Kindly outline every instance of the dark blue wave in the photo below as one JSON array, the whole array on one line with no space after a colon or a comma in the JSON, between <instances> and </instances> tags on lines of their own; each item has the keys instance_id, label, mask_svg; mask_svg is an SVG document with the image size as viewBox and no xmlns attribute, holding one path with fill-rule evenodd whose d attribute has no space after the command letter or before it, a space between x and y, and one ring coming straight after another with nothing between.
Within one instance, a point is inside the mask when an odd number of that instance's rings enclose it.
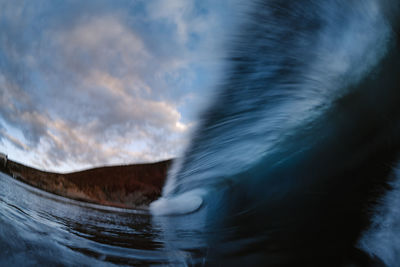
<instances>
[{"instance_id":1,"label":"dark blue wave","mask_svg":"<svg viewBox=\"0 0 400 267\"><path fill-rule=\"evenodd\" d=\"M390 188L389 184L394 178L393 168L398 162L400 143L400 81L399 2L395 0L323 1L290 1L256 0L232 46L226 77L214 102L202 115L202 121L183 157L175 165L164 190L163 197L151 206L155 215L182 215L155 218L156 224L161 224L172 247L180 228L200 232L207 251L206 262L211 265L314 266L384 266L383 259L357 248L357 242L370 225L374 206Z\"/></svg>"}]
</instances>

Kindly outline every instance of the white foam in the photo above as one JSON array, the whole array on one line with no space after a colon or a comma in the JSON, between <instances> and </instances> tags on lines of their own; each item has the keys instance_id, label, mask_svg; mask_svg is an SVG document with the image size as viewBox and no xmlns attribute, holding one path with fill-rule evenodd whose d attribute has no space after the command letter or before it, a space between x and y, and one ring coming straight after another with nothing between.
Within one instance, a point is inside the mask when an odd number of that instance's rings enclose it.
<instances>
[{"instance_id":1,"label":"white foam","mask_svg":"<svg viewBox=\"0 0 400 267\"><path fill-rule=\"evenodd\" d=\"M194 190L172 197L162 197L150 205L150 210L153 215L160 216L164 216L181 215L191 213L197 210L202 206L203 202L203 197L204 191L200 190Z\"/></svg>"},{"instance_id":2,"label":"white foam","mask_svg":"<svg viewBox=\"0 0 400 267\"><path fill-rule=\"evenodd\" d=\"M359 245L363 250L372 255L379 257L388 267L398 267L400 263L400 162L395 171L395 179L392 184L393 189L383 198L380 205L376 209L376 211L371 228L364 234L359 243Z\"/></svg>"}]
</instances>

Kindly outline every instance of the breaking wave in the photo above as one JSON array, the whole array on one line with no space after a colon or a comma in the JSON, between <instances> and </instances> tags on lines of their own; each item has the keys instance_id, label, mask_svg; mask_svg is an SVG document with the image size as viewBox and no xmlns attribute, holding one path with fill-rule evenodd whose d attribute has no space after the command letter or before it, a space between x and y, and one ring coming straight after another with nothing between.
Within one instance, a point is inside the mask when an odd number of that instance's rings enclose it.
<instances>
[{"instance_id":1,"label":"breaking wave","mask_svg":"<svg viewBox=\"0 0 400 267\"><path fill-rule=\"evenodd\" d=\"M184 246L180 238L182 232L196 231L199 237L198 243L208 248L205 258L209 264L241 265L261 263L265 266L297 266L303 262L307 266L339 266L343 264L383 264L382 255L375 249L357 245L362 233L366 231L373 220L373 210L390 186L400 146L400 102L399 5L397 0L321 1L287 1L266 0L254 2L229 52L226 74L213 102L201 116L201 122L182 158L176 161L165 186L162 197L151 206L155 224L160 225L171 246Z\"/></svg>"}]
</instances>

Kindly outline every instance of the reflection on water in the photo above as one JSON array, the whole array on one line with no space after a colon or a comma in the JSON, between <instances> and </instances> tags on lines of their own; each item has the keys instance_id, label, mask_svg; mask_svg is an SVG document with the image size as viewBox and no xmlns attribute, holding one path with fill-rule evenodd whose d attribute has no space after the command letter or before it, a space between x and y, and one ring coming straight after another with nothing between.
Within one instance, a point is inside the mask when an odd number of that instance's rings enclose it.
<instances>
[{"instance_id":1,"label":"reflection on water","mask_svg":"<svg viewBox=\"0 0 400 267\"><path fill-rule=\"evenodd\" d=\"M188 257L191 253L167 250L160 233L160 229L151 224L151 215L144 211L135 211L104 207L70 200L47 193L31 187L0 173L0 266L54 265L81 266L137 265L153 266L179 263L173 261L171 255L179 259L178 254Z\"/></svg>"}]
</instances>

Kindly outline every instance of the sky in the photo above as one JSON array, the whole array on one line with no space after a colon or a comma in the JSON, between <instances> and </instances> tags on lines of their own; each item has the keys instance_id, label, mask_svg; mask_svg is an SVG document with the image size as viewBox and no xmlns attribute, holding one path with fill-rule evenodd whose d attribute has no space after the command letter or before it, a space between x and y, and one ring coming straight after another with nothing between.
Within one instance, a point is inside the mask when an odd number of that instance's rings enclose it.
<instances>
[{"instance_id":1,"label":"sky","mask_svg":"<svg viewBox=\"0 0 400 267\"><path fill-rule=\"evenodd\" d=\"M38 0L34 1L0 0L0 152L8 154L10 159L44 170L65 172L105 165L151 162L179 156L190 138L190 132L195 129L199 113L209 102L222 76L229 37L237 21L238 6L235 0L89 0Z\"/></svg>"}]
</instances>

